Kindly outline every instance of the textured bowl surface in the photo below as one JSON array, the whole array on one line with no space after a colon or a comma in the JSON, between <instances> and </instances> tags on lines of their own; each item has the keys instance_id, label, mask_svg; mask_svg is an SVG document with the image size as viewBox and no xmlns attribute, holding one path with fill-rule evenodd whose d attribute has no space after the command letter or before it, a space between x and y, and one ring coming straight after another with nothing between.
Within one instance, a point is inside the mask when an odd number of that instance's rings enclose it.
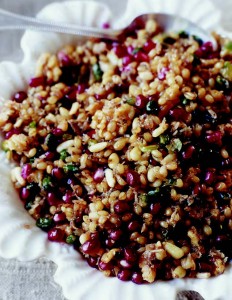
<instances>
[{"instance_id":1,"label":"textured bowl surface","mask_svg":"<svg viewBox=\"0 0 232 300\"><path fill-rule=\"evenodd\" d=\"M175 299L176 292L183 289L197 290L206 300L226 300L232 293L232 270L230 266L222 276L205 280L188 279L184 280L173 280L169 282L159 282L149 285L138 286L132 283L123 283L115 278L105 278L102 273L90 268L77 252L73 250L70 246L48 242L47 235L35 226L35 222L23 208L10 180L10 167L5 158L5 154L0 149L0 228L0 256L7 258L17 258L21 260L30 260L45 256L55 262L58 266L55 276L55 281L62 286L65 297L71 300L116 300L120 299L133 300L150 299L154 299L171 300ZM227 10L231 8L230 1L223 1L223 6L216 0L191 0L187 1L179 0L129 0L126 11L120 19L115 20L111 11L107 7L95 2L72 1L52 4L44 8L39 14L39 18L91 26L99 26L108 21L115 28L122 27L127 24L137 15L148 12L165 12L179 14L197 23L205 29L218 31L226 35L232 36L230 32L226 32L220 24L221 12L218 7ZM0 67L0 104L18 90L22 90L27 85L28 79L32 76L36 60L42 52L55 52L64 45L80 41L78 37L60 34L35 32L28 31L23 36L21 44L24 54L24 58L21 64L14 64L10 62L1 62ZM230 25L229 18L226 18L226 29Z\"/></svg>"}]
</instances>

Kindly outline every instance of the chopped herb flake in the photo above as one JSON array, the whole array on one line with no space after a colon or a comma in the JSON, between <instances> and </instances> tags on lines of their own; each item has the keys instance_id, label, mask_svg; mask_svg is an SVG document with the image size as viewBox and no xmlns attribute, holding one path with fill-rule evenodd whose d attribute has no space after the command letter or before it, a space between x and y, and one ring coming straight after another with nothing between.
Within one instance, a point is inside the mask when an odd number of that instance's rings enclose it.
<instances>
[{"instance_id":1,"label":"chopped herb flake","mask_svg":"<svg viewBox=\"0 0 232 300\"><path fill-rule=\"evenodd\" d=\"M142 48L140 47L136 47L132 52L133 55L137 54Z\"/></svg>"},{"instance_id":2,"label":"chopped herb flake","mask_svg":"<svg viewBox=\"0 0 232 300\"><path fill-rule=\"evenodd\" d=\"M29 124L29 128L36 128L36 124L37 125L35 121L33 121Z\"/></svg>"},{"instance_id":3,"label":"chopped herb flake","mask_svg":"<svg viewBox=\"0 0 232 300\"><path fill-rule=\"evenodd\" d=\"M46 217L37 219L36 223L37 227L41 228L42 229L49 229L51 227L52 223L53 223L51 218L44 218Z\"/></svg>"},{"instance_id":4,"label":"chopped herb flake","mask_svg":"<svg viewBox=\"0 0 232 300\"><path fill-rule=\"evenodd\" d=\"M171 142L170 146L168 148L170 149L168 150L175 151L175 150L180 151L182 148L182 143L180 139L178 138L174 138L176 139L172 139Z\"/></svg>"},{"instance_id":5,"label":"chopped herb flake","mask_svg":"<svg viewBox=\"0 0 232 300\"><path fill-rule=\"evenodd\" d=\"M42 183L42 187L46 190L50 187L52 186L52 184L51 177L49 176L45 176L43 179Z\"/></svg>"},{"instance_id":6,"label":"chopped herb flake","mask_svg":"<svg viewBox=\"0 0 232 300\"><path fill-rule=\"evenodd\" d=\"M163 145L167 145L170 139L168 134L163 134L159 136L160 140L159 143Z\"/></svg>"},{"instance_id":7,"label":"chopped herb flake","mask_svg":"<svg viewBox=\"0 0 232 300\"><path fill-rule=\"evenodd\" d=\"M94 77L96 81L101 81L103 73L101 69L99 64L97 63L93 65L92 68Z\"/></svg>"},{"instance_id":8,"label":"chopped herb flake","mask_svg":"<svg viewBox=\"0 0 232 300\"><path fill-rule=\"evenodd\" d=\"M226 62L225 62L223 67L220 71L221 75L226 79L232 82L232 64L228 61Z\"/></svg>"},{"instance_id":9,"label":"chopped herb flake","mask_svg":"<svg viewBox=\"0 0 232 300\"><path fill-rule=\"evenodd\" d=\"M61 151L60 154L60 159L64 161L67 157L68 155L68 153L65 149Z\"/></svg>"},{"instance_id":10,"label":"chopped herb flake","mask_svg":"<svg viewBox=\"0 0 232 300\"><path fill-rule=\"evenodd\" d=\"M126 103L132 106L134 106L136 101L137 100L133 97L128 98L126 99Z\"/></svg>"},{"instance_id":11,"label":"chopped herb flake","mask_svg":"<svg viewBox=\"0 0 232 300\"><path fill-rule=\"evenodd\" d=\"M63 168L65 172L65 173L72 172L77 172L79 170L77 166L73 164L68 164L63 167Z\"/></svg>"},{"instance_id":12,"label":"chopped herb flake","mask_svg":"<svg viewBox=\"0 0 232 300\"><path fill-rule=\"evenodd\" d=\"M72 139L74 137L70 134L65 133L64 135L63 133L63 140L66 140L64 141Z\"/></svg>"},{"instance_id":13,"label":"chopped herb flake","mask_svg":"<svg viewBox=\"0 0 232 300\"><path fill-rule=\"evenodd\" d=\"M140 150L143 152L152 152L150 151L157 150L158 149L158 145L151 145L147 146L144 146L140 147Z\"/></svg>"},{"instance_id":14,"label":"chopped herb flake","mask_svg":"<svg viewBox=\"0 0 232 300\"><path fill-rule=\"evenodd\" d=\"M230 41L224 45L224 48L230 52L232 52L232 41Z\"/></svg>"},{"instance_id":15,"label":"chopped herb flake","mask_svg":"<svg viewBox=\"0 0 232 300\"><path fill-rule=\"evenodd\" d=\"M66 243L71 244L73 244L76 240L76 236L71 234L72 235L67 236L66 241Z\"/></svg>"},{"instance_id":16,"label":"chopped herb flake","mask_svg":"<svg viewBox=\"0 0 232 300\"><path fill-rule=\"evenodd\" d=\"M1 145L1 149L5 152L9 151L8 146L8 144L6 140L4 141L3 141Z\"/></svg>"}]
</instances>

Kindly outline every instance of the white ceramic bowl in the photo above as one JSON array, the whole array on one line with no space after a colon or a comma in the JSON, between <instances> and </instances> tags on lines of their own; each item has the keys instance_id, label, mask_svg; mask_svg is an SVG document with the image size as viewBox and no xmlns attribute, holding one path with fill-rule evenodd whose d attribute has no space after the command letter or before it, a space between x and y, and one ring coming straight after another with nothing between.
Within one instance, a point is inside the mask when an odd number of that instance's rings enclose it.
<instances>
[{"instance_id":1,"label":"white ceramic bowl","mask_svg":"<svg viewBox=\"0 0 232 300\"><path fill-rule=\"evenodd\" d=\"M182 279L165 282L155 282L154 284L138 286L130 282L124 283L116 278L105 278L101 272L91 268L71 246L48 242L47 235L35 226L35 222L24 209L11 183L9 173L10 167L5 158L5 154L0 150L0 255L5 258L17 258L21 260L31 260L44 256L56 263L58 267L54 277L56 282L62 286L65 297L71 300L117 300L121 299L132 300L150 299L171 300L175 299L177 291L184 289L191 289L199 292L206 300L227 299L232 293L232 270L228 267L226 273L218 277L205 280ZM210 30L214 29L224 33L220 23L221 12L213 6L210 0L190 0L186 1L180 0L129 0L125 13L120 19L115 20L111 11L105 6L95 2L72 1L52 4L44 8L39 14L40 18L83 25L100 26L107 21L115 28L122 27L139 14L147 12L166 12L179 14L197 23L206 29ZM25 56L21 64L16 64L9 62L1 62L0 67L0 102L10 97L15 91L25 89L29 78L33 75L35 63L40 54L44 52L55 52L64 45L77 42L79 37L59 34L27 31L20 42Z\"/></svg>"}]
</instances>

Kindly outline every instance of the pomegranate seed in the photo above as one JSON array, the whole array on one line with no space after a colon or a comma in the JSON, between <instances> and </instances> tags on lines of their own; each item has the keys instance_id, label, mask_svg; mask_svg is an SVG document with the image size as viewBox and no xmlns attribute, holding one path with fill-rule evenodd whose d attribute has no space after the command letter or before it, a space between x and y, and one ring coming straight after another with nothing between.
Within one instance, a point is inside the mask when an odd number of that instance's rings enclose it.
<instances>
[{"instance_id":1,"label":"pomegranate seed","mask_svg":"<svg viewBox=\"0 0 232 300\"><path fill-rule=\"evenodd\" d=\"M13 100L19 103L20 103L27 98L27 93L24 92L24 91L20 91L18 92L14 95Z\"/></svg>"},{"instance_id":2,"label":"pomegranate seed","mask_svg":"<svg viewBox=\"0 0 232 300\"><path fill-rule=\"evenodd\" d=\"M99 269L104 271L113 269L113 264L110 262L106 263L100 260L100 262L98 264Z\"/></svg>"},{"instance_id":3,"label":"pomegranate seed","mask_svg":"<svg viewBox=\"0 0 232 300\"><path fill-rule=\"evenodd\" d=\"M35 77L30 79L29 84L30 87L37 87L43 85L41 86L45 85L46 81L46 78L43 76L39 77Z\"/></svg>"},{"instance_id":4,"label":"pomegranate seed","mask_svg":"<svg viewBox=\"0 0 232 300\"><path fill-rule=\"evenodd\" d=\"M56 223L64 221L66 219L66 215L62 212L60 213L56 213L53 217L54 222L56 222Z\"/></svg>"},{"instance_id":5,"label":"pomegranate seed","mask_svg":"<svg viewBox=\"0 0 232 300\"><path fill-rule=\"evenodd\" d=\"M130 210L130 207L128 203L124 201L117 201L114 206L114 210L115 212L120 214Z\"/></svg>"},{"instance_id":6,"label":"pomegranate seed","mask_svg":"<svg viewBox=\"0 0 232 300\"><path fill-rule=\"evenodd\" d=\"M222 144L222 135L220 131L214 131L216 132L208 133L207 133L206 137L206 141L209 143L213 143L218 145L221 146Z\"/></svg>"},{"instance_id":7,"label":"pomegranate seed","mask_svg":"<svg viewBox=\"0 0 232 300\"><path fill-rule=\"evenodd\" d=\"M94 171L93 178L96 183L100 183L104 178L104 172L103 168L98 168L95 172Z\"/></svg>"},{"instance_id":8,"label":"pomegranate seed","mask_svg":"<svg viewBox=\"0 0 232 300\"><path fill-rule=\"evenodd\" d=\"M119 261L119 265L123 268L125 269L129 269L133 268L133 264L124 259L123 259Z\"/></svg>"},{"instance_id":9,"label":"pomegranate seed","mask_svg":"<svg viewBox=\"0 0 232 300\"><path fill-rule=\"evenodd\" d=\"M205 182L206 184L211 185L213 183L214 179L214 173L211 171L207 171L205 175Z\"/></svg>"},{"instance_id":10,"label":"pomegranate seed","mask_svg":"<svg viewBox=\"0 0 232 300\"><path fill-rule=\"evenodd\" d=\"M168 67L165 67L161 68L162 69L158 72L157 76L158 74L158 79L160 80L164 80L166 77L167 72L170 70Z\"/></svg>"},{"instance_id":11,"label":"pomegranate seed","mask_svg":"<svg viewBox=\"0 0 232 300\"><path fill-rule=\"evenodd\" d=\"M68 92L65 96L66 99L70 101L74 101L76 100L76 96L78 91L78 88L74 86L75 87L71 87Z\"/></svg>"},{"instance_id":12,"label":"pomegranate seed","mask_svg":"<svg viewBox=\"0 0 232 300\"><path fill-rule=\"evenodd\" d=\"M47 196L47 200L50 206L55 206L60 202L57 198L55 194L53 192L49 192Z\"/></svg>"},{"instance_id":13,"label":"pomegranate seed","mask_svg":"<svg viewBox=\"0 0 232 300\"><path fill-rule=\"evenodd\" d=\"M109 29L110 27L110 23L106 22L102 24L102 28L105 29Z\"/></svg>"},{"instance_id":14,"label":"pomegranate seed","mask_svg":"<svg viewBox=\"0 0 232 300\"><path fill-rule=\"evenodd\" d=\"M122 46L118 44L116 44L113 46L113 50L116 55L120 58L121 58L126 55L127 55L127 51L126 47Z\"/></svg>"},{"instance_id":15,"label":"pomegranate seed","mask_svg":"<svg viewBox=\"0 0 232 300\"><path fill-rule=\"evenodd\" d=\"M129 171L126 176L126 180L128 184L129 185L133 187L136 187L140 185L140 177L138 173L134 171Z\"/></svg>"},{"instance_id":16,"label":"pomegranate seed","mask_svg":"<svg viewBox=\"0 0 232 300\"><path fill-rule=\"evenodd\" d=\"M106 239L105 241L105 245L109 248L113 248L115 245L116 241L115 241L111 239Z\"/></svg>"},{"instance_id":17,"label":"pomegranate seed","mask_svg":"<svg viewBox=\"0 0 232 300\"><path fill-rule=\"evenodd\" d=\"M52 160L54 157L54 153L49 151L46 151L48 152L44 152L46 153L44 154L46 159L48 160Z\"/></svg>"},{"instance_id":18,"label":"pomegranate seed","mask_svg":"<svg viewBox=\"0 0 232 300\"><path fill-rule=\"evenodd\" d=\"M60 51L57 56L58 56L58 58L62 66L68 66L74 63L73 62L71 59L65 52L61 51Z\"/></svg>"},{"instance_id":19,"label":"pomegranate seed","mask_svg":"<svg viewBox=\"0 0 232 300\"><path fill-rule=\"evenodd\" d=\"M138 230L140 227L140 225L138 221L131 221L128 225L128 230L133 232Z\"/></svg>"},{"instance_id":20,"label":"pomegranate seed","mask_svg":"<svg viewBox=\"0 0 232 300\"><path fill-rule=\"evenodd\" d=\"M149 100L147 98L141 94L137 96L136 97L135 106L140 109L141 109L145 108Z\"/></svg>"},{"instance_id":21,"label":"pomegranate seed","mask_svg":"<svg viewBox=\"0 0 232 300\"><path fill-rule=\"evenodd\" d=\"M61 168L55 167L57 168L53 168L52 171L52 175L56 178L60 180L63 179L64 175L63 170Z\"/></svg>"},{"instance_id":22,"label":"pomegranate seed","mask_svg":"<svg viewBox=\"0 0 232 300\"><path fill-rule=\"evenodd\" d=\"M208 41L208 42L203 43L201 47L195 52L195 55L201 58L210 58L210 57L214 52L212 43Z\"/></svg>"},{"instance_id":23,"label":"pomegranate seed","mask_svg":"<svg viewBox=\"0 0 232 300\"><path fill-rule=\"evenodd\" d=\"M32 170L32 166L30 164L26 164L22 167L21 176L24 178L22 179L27 179L27 178L30 174Z\"/></svg>"},{"instance_id":24,"label":"pomegranate seed","mask_svg":"<svg viewBox=\"0 0 232 300\"><path fill-rule=\"evenodd\" d=\"M133 61L131 56L127 55L123 57L122 60L123 66L127 66L129 64Z\"/></svg>"},{"instance_id":25,"label":"pomegranate seed","mask_svg":"<svg viewBox=\"0 0 232 300\"><path fill-rule=\"evenodd\" d=\"M155 215L158 214L161 208L161 204L159 203L152 203L150 206L150 210L151 214Z\"/></svg>"},{"instance_id":26,"label":"pomegranate seed","mask_svg":"<svg viewBox=\"0 0 232 300\"><path fill-rule=\"evenodd\" d=\"M157 46L156 45L152 40L149 40L144 44L143 49L146 53L148 53L153 49Z\"/></svg>"},{"instance_id":27,"label":"pomegranate seed","mask_svg":"<svg viewBox=\"0 0 232 300\"><path fill-rule=\"evenodd\" d=\"M77 92L79 94L84 93L86 88L86 85L82 83L80 83L79 85L78 83Z\"/></svg>"},{"instance_id":28,"label":"pomegranate seed","mask_svg":"<svg viewBox=\"0 0 232 300\"><path fill-rule=\"evenodd\" d=\"M134 47L131 45L130 45L127 47L127 51L129 55L133 55Z\"/></svg>"},{"instance_id":29,"label":"pomegranate seed","mask_svg":"<svg viewBox=\"0 0 232 300\"><path fill-rule=\"evenodd\" d=\"M135 251L131 248L127 247L128 248L124 248L124 255L125 259L129 262L135 262L137 259L137 255Z\"/></svg>"},{"instance_id":30,"label":"pomegranate seed","mask_svg":"<svg viewBox=\"0 0 232 300\"><path fill-rule=\"evenodd\" d=\"M188 118L188 116L189 116L187 112L182 108L177 107L177 108L172 109L169 111L169 115L171 116L173 120L177 121L181 121L186 122Z\"/></svg>"},{"instance_id":31,"label":"pomegranate seed","mask_svg":"<svg viewBox=\"0 0 232 300\"><path fill-rule=\"evenodd\" d=\"M142 284L144 281L142 276L141 273L137 272L134 272L132 275L132 279L131 277L132 282L134 282L136 284Z\"/></svg>"},{"instance_id":32,"label":"pomegranate seed","mask_svg":"<svg viewBox=\"0 0 232 300\"><path fill-rule=\"evenodd\" d=\"M68 190L62 198L62 200L66 203L72 203L73 192L69 190Z\"/></svg>"},{"instance_id":33,"label":"pomegranate seed","mask_svg":"<svg viewBox=\"0 0 232 300\"><path fill-rule=\"evenodd\" d=\"M123 233L122 230L118 229L116 230L112 230L110 233L110 238L115 241L119 240L121 237Z\"/></svg>"},{"instance_id":34,"label":"pomegranate seed","mask_svg":"<svg viewBox=\"0 0 232 300\"><path fill-rule=\"evenodd\" d=\"M64 238L64 231L59 228L52 228L54 229L50 229L48 232L48 240L54 242L62 242Z\"/></svg>"},{"instance_id":35,"label":"pomegranate seed","mask_svg":"<svg viewBox=\"0 0 232 300\"><path fill-rule=\"evenodd\" d=\"M195 195L199 195L201 192L201 186L198 184L197 183L194 187L193 192Z\"/></svg>"},{"instance_id":36,"label":"pomegranate seed","mask_svg":"<svg viewBox=\"0 0 232 300\"><path fill-rule=\"evenodd\" d=\"M8 139L12 137L10 136L13 136L15 134L20 134L20 130L18 129L13 128L12 130L8 131L5 135L5 139Z\"/></svg>"},{"instance_id":37,"label":"pomegranate seed","mask_svg":"<svg viewBox=\"0 0 232 300\"><path fill-rule=\"evenodd\" d=\"M52 134L54 134L56 136L62 136L64 132L62 132L64 131L59 128L56 128L52 130Z\"/></svg>"},{"instance_id":38,"label":"pomegranate seed","mask_svg":"<svg viewBox=\"0 0 232 300\"><path fill-rule=\"evenodd\" d=\"M21 191L21 196L20 194L21 198L21 199L26 200L30 197L30 193L29 189L28 189L25 187L23 187Z\"/></svg>"},{"instance_id":39,"label":"pomegranate seed","mask_svg":"<svg viewBox=\"0 0 232 300\"><path fill-rule=\"evenodd\" d=\"M120 270L117 275L118 279L119 279L123 281L127 281L131 279L132 273L130 270Z\"/></svg>"},{"instance_id":40,"label":"pomegranate seed","mask_svg":"<svg viewBox=\"0 0 232 300\"><path fill-rule=\"evenodd\" d=\"M192 145L188 146L187 148L182 154L183 159L186 160L192 158L192 156L195 151L195 147Z\"/></svg>"},{"instance_id":41,"label":"pomegranate seed","mask_svg":"<svg viewBox=\"0 0 232 300\"><path fill-rule=\"evenodd\" d=\"M91 239L87 241L81 246L81 249L84 254L95 255L100 249L100 243L98 239Z\"/></svg>"},{"instance_id":42,"label":"pomegranate seed","mask_svg":"<svg viewBox=\"0 0 232 300\"><path fill-rule=\"evenodd\" d=\"M149 58L147 54L142 52L143 51L138 51L135 55L135 59L139 62L149 62Z\"/></svg>"},{"instance_id":43,"label":"pomegranate seed","mask_svg":"<svg viewBox=\"0 0 232 300\"><path fill-rule=\"evenodd\" d=\"M90 267L95 268L97 268L97 261L98 261L97 257L92 257L90 256L87 260L88 263Z\"/></svg>"}]
</instances>

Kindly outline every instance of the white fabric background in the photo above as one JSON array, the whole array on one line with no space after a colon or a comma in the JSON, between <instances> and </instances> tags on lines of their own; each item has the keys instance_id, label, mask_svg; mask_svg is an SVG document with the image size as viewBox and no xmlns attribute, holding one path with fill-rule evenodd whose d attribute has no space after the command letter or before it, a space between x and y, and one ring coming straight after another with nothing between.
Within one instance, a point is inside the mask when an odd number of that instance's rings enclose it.
<instances>
[{"instance_id":1,"label":"white fabric background","mask_svg":"<svg viewBox=\"0 0 232 300\"><path fill-rule=\"evenodd\" d=\"M7 260L0 258L0 300L64 300L61 289L53 280L53 275L56 268L55 264L44 259L32 262L19 262L15 260ZM0 61L7 59L15 61L20 61L22 54L20 48L20 40L23 32L19 31L11 32L13 31L2 32L0 29ZM33 16L46 5L57 0L0 0L0 8L10 10L17 13ZM115 0L91 0L106 3L111 7L114 7L115 14L120 14L123 10L126 4L126 0L117 0L117 5L115 5ZM62 0L58 1L56 2L63 2ZM2 227L0 230L5 230ZM0 18L0 25L1 21L1 15Z\"/></svg>"}]
</instances>

